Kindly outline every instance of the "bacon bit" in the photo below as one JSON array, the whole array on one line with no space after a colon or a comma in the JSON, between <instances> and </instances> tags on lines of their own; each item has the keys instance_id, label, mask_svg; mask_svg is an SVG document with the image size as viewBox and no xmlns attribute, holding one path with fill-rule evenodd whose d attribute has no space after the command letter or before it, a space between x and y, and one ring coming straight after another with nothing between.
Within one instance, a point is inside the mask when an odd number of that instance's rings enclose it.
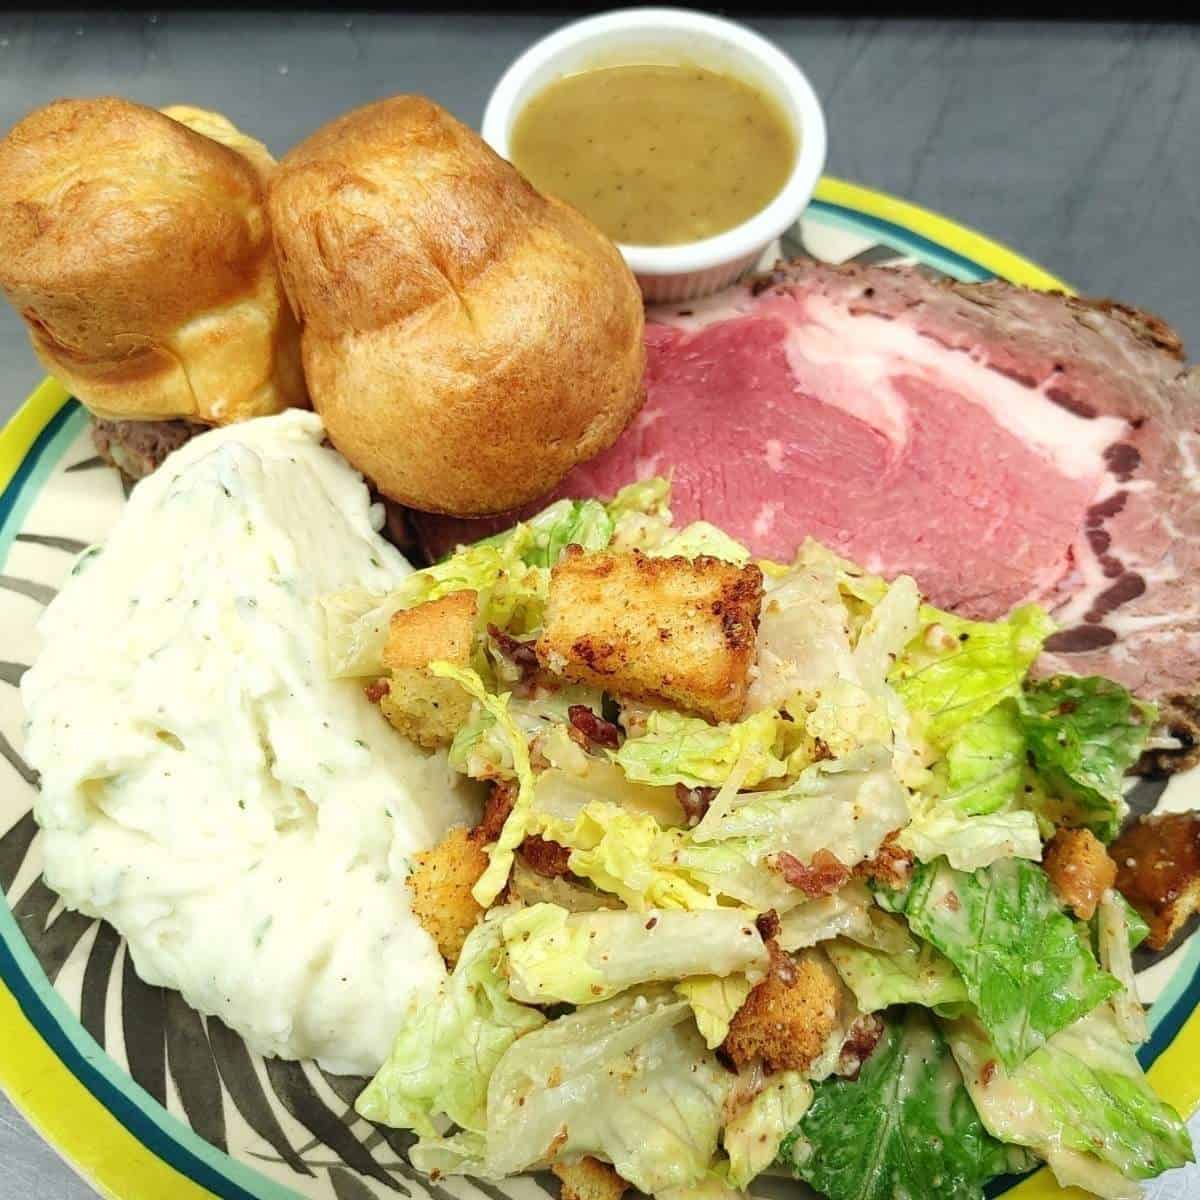
<instances>
[{"instance_id":1,"label":"bacon bit","mask_svg":"<svg viewBox=\"0 0 1200 1200\"><path fill-rule=\"evenodd\" d=\"M569 865L570 848L536 835L530 835L521 843L520 852L525 861L534 872L546 878L561 878L571 876Z\"/></svg>"},{"instance_id":2,"label":"bacon bit","mask_svg":"<svg viewBox=\"0 0 1200 1200\"><path fill-rule=\"evenodd\" d=\"M857 1079L863 1065L875 1048L882 1037L885 1025L876 1013L860 1015L852 1024L840 1052L836 1071L837 1075L853 1080Z\"/></svg>"},{"instance_id":3,"label":"bacon bit","mask_svg":"<svg viewBox=\"0 0 1200 1200\"><path fill-rule=\"evenodd\" d=\"M898 889L905 887L910 882L914 864L914 858L912 854L898 846L896 840L899 832L895 831L887 835L875 857L857 865L853 873L855 878L873 880L891 888Z\"/></svg>"},{"instance_id":4,"label":"bacon bit","mask_svg":"<svg viewBox=\"0 0 1200 1200\"><path fill-rule=\"evenodd\" d=\"M780 948L777 941L773 940L766 941L769 958L768 975L786 985L791 985L796 981L797 975L796 965L792 957Z\"/></svg>"},{"instance_id":5,"label":"bacon bit","mask_svg":"<svg viewBox=\"0 0 1200 1200\"><path fill-rule=\"evenodd\" d=\"M984 1063L980 1071L980 1082L982 1086L986 1087L993 1081L998 1069L998 1064L993 1058Z\"/></svg>"},{"instance_id":6,"label":"bacon bit","mask_svg":"<svg viewBox=\"0 0 1200 1200\"><path fill-rule=\"evenodd\" d=\"M719 789L704 786L689 788L684 784L678 782L675 786L675 794L689 826L697 825L707 812Z\"/></svg>"},{"instance_id":7,"label":"bacon bit","mask_svg":"<svg viewBox=\"0 0 1200 1200\"><path fill-rule=\"evenodd\" d=\"M830 748L825 741L820 738L815 738L813 744L813 758L814 762L818 762L827 760L831 760L834 756Z\"/></svg>"},{"instance_id":8,"label":"bacon bit","mask_svg":"<svg viewBox=\"0 0 1200 1200\"><path fill-rule=\"evenodd\" d=\"M487 629L488 633L497 646L501 653L521 669L524 678L528 678L535 674L540 668L533 641L522 641L510 635L494 624L488 624Z\"/></svg>"},{"instance_id":9,"label":"bacon bit","mask_svg":"<svg viewBox=\"0 0 1200 1200\"><path fill-rule=\"evenodd\" d=\"M656 916L652 916L645 924L645 929L649 931L656 927L658 923L658 919Z\"/></svg>"},{"instance_id":10,"label":"bacon bit","mask_svg":"<svg viewBox=\"0 0 1200 1200\"><path fill-rule=\"evenodd\" d=\"M364 694L369 701L374 704L378 704L382 698L390 693L390 684L388 680L380 678L366 685L363 689Z\"/></svg>"},{"instance_id":11,"label":"bacon bit","mask_svg":"<svg viewBox=\"0 0 1200 1200\"><path fill-rule=\"evenodd\" d=\"M515 803L517 792L517 785L510 781L494 781L485 805L481 821L472 831L472 837L483 844L488 844L497 840L503 827Z\"/></svg>"},{"instance_id":12,"label":"bacon bit","mask_svg":"<svg viewBox=\"0 0 1200 1200\"><path fill-rule=\"evenodd\" d=\"M768 942L777 937L781 926L780 919L776 910L772 908L761 914L756 920L755 924L764 942Z\"/></svg>"},{"instance_id":13,"label":"bacon bit","mask_svg":"<svg viewBox=\"0 0 1200 1200\"><path fill-rule=\"evenodd\" d=\"M780 852L775 856L776 864L787 883L803 892L810 898L825 896L837 891L848 882L851 876L850 870L829 851L822 849L814 854L811 865L806 865L788 852Z\"/></svg>"},{"instance_id":14,"label":"bacon bit","mask_svg":"<svg viewBox=\"0 0 1200 1200\"><path fill-rule=\"evenodd\" d=\"M616 725L600 717L587 705L578 704L568 706L568 716L571 726L585 737L589 743L609 748L616 749L620 743L620 731Z\"/></svg>"}]
</instances>

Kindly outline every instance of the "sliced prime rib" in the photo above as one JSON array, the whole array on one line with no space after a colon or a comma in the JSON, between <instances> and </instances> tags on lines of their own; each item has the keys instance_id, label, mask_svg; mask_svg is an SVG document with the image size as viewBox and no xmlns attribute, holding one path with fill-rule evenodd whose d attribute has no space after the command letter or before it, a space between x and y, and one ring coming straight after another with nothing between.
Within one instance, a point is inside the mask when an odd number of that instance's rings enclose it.
<instances>
[{"instance_id":1,"label":"sliced prime rib","mask_svg":"<svg viewBox=\"0 0 1200 1200\"><path fill-rule=\"evenodd\" d=\"M916 270L830 266L800 261L707 301L649 314L646 405L614 447L572 472L554 495L607 495L632 479L670 473L677 519L707 519L746 542L756 553L787 561L808 534L877 572L912 573L934 602L968 615L993 619L1025 600L1046 603L1060 624L1044 664L1051 669L1108 674L1147 695L1200 692L1200 371L1185 371L1178 339L1161 321L1124 306L1032 292L998 282L970 285L931 280ZM487 524L418 516L423 542L434 556L512 520Z\"/></svg>"},{"instance_id":2,"label":"sliced prime rib","mask_svg":"<svg viewBox=\"0 0 1200 1200\"><path fill-rule=\"evenodd\" d=\"M93 417L92 439L98 454L130 480L137 481L149 475L161 465L168 455L209 427L182 419L164 420L111 420Z\"/></svg>"}]
</instances>

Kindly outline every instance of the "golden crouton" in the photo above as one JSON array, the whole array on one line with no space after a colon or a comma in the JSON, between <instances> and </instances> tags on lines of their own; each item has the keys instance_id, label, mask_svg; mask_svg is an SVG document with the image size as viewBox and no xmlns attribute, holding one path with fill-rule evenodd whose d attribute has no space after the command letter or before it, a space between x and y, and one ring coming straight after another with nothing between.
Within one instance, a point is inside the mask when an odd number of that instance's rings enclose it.
<instances>
[{"instance_id":1,"label":"golden crouton","mask_svg":"<svg viewBox=\"0 0 1200 1200\"><path fill-rule=\"evenodd\" d=\"M612 1166L586 1155L577 1162L568 1164L562 1163L552 1164L551 1170L561 1180L561 1200L620 1200L629 1185L620 1177Z\"/></svg>"},{"instance_id":2,"label":"golden crouton","mask_svg":"<svg viewBox=\"0 0 1200 1200\"><path fill-rule=\"evenodd\" d=\"M1090 920L1104 892L1114 884L1117 868L1103 845L1089 830L1060 828L1044 849L1042 865L1059 899L1082 920Z\"/></svg>"},{"instance_id":3,"label":"golden crouton","mask_svg":"<svg viewBox=\"0 0 1200 1200\"><path fill-rule=\"evenodd\" d=\"M383 665L390 671L388 691L378 700L385 718L403 734L426 748L448 745L469 714L472 699L456 681L434 677L428 669L430 662L443 660L464 668L470 664L478 614L477 594L466 589L394 614L390 621L388 639L382 654Z\"/></svg>"},{"instance_id":4,"label":"golden crouton","mask_svg":"<svg viewBox=\"0 0 1200 1200\"><path fill-rule=\"evenodd\" d=\"M571 546L553 569L543 632L537 643L538 658L549 671L627 698L663 701L713 721L733 721L741 714L748 685L748 672L755 656L758 618L762 599L762 574L756 565L737 566L715 558L650 558L638 552L585 554Z\"/></svg>"},{"instance_id":5,"label":"golden crouton","mask_svg":"<svg viewBox=\"0 0 1200 1200\"><path fill-rule=\"evenodd\" d=\"M739 1069L759 1058L768 1072L790 1069L804 1071L821 1055L838 1022L841 990L837 975L824 956L810 953L793 959L770 941L771 967L767 978L753 989L734 1017L722 1048Z\"/></svg>"},{"instance_id":6,"label":"golden crouton","mask_svg":"<svg viewBox=\"0 0 1200 1200\"><path fill-rule=\"evenodd\" d=\"M1151 927L1145 944L1153 950L1163 950L1181 929L1190 916L1200 909L1200 812L1181 812L1148 815L1135 823L1112 844L1110 851L1117 868L1116 887L1139 912Z\"/></svg>"},{"instance_id":7,"label":"golden crouton","mask_svg":"<svg viewBox=\"0 0 1200 1200\"><path fill-rule=\"evenodd\" d=\"M415 866L408 879L412 910L424 929L433 937L442 955L452 967L468 935L484 912L470 891L489 863L481 840L464 827L456 827L449 830L443 839L431 849L415 856Z\"/></svg>"}]
</instances>

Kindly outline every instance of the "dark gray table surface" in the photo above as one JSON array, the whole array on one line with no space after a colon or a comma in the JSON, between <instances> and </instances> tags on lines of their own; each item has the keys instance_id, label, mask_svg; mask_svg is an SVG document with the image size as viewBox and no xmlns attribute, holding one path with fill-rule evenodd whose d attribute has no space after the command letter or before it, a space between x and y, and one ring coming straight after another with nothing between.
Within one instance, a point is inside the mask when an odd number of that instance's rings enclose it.
<instances>
[{"instance_id":1,"label":"dark gray table surface","mask_svg":"<svg viewBox=\"0 0 1200 1200\"><path fill-rule=\"evenodd\" d=\"M767 19L751 22L786 48L808 72L827 108L830 130L829 172L896 193L964 221L1022 251L1082 290L1136 303L1168 318L1195 347L1200 343L1200 26L1167 26ZM61 95L120 94L157 105L180 101L218 109L280 153L321 123L352 105L398 91L424 92L476 124L490 90L509 60L558 21L546 16L164 12L157 14L0 14L0 125L5 129L29 109ZM0 1099L0 1198L35 1196L75 1200L94 1196ZM41 375L15 314L0 306L0 421L7 418ZM1153 1191L1157 1200L1200 1196L1200 1171L1175 1172Z\"/></svg>"}]
</instances>

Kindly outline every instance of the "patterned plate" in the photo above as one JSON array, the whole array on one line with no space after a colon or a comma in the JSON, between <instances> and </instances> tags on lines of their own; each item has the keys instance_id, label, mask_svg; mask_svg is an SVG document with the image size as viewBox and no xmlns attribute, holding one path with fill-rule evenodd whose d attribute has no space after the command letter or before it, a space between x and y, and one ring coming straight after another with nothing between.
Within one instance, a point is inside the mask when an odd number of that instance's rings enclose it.
<instances>
[{"instance_id":1,"label":"patterned plate","mask_svg":"<svg viewBox=\"0 0 1200 1200\"><path fill-rule=\"evenodd\" d=\"M8 902L0 906L0 1084L41 1133L100 1191L127 1200L229 1198L375 1200L398 1194L416 1200L544 1200L549 1182L534 1177L499 1186L455 1180L431 1185L408 1166L406 1135L372 1126L355 1115L351 1105L363 1081L331 1076L310 1065L263 1059L224 1026L189 1009L175 993L146 986L136 976L119 937L106 925L66 910L41 879L39 835L29 810L37 780L21 756L22 714L16 684L36 652L35 620L62 581L76 552L106 536L125 500L118 477L93 456L84 412L55 382L45 382L0 436L0 755L0 889ZM973 281L998 276L1039 288L1064 286L1034 265L976 234L903 202L828 179L805 218L784 240L783 251L839 262L916 262L927 270ZM1167 957L1139 962L1154 1034L1141 1055L1159 1092L1189 1114L1200 1102L1199 938L1193 937ZM1062 1195L1044 1171L996 1190L1024 1200ZM1188 807L1189 779L1137 795L1138 806ZM763 1193L799 1197L800 1187L772 1180ZM1177 1195L1200 1191L1199 1177L1190 1174Z\"/></svg>"}]
</instances>

